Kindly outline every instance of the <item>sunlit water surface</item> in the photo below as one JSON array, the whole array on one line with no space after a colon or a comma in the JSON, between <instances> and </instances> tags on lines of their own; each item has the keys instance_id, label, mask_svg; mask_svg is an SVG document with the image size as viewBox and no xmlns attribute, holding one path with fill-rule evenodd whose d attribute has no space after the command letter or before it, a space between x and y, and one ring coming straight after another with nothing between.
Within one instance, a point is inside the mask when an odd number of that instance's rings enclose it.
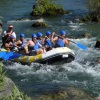
<instances>
[{"instance_id":1,"label":"sunlit water surface","mask_svg":"<svg viewBox=\"0 0 100 100\"><path fill-rule=\"evenodd\" d=\"M34 17L30 16L30 12L32 11L32 6L35 2L35 0L22 0L24 1L19 0L15 1L16 0L9 0L9 2L5 0L1 0L3 1L0 1L0 18L3 22L3 29L6 30L9 23L10 24L14 25L14 30L19 38L19 33L25 33L25 34L27 38L31 38L31 34L33 33L37 33L39 31L43 33L44 36L47 30L54 31L59 34L59 30L63 29L68 33L67 36L70 37L70 36L78 38L79 37L84 33L89 33L93 37L89 39L85 38L77 39L73 39L74 42L80 43L88 47L88 49L84 51L85 50L82 50L74 44L72 43L70 44L70 48L75 52L76 56L75 60L70 63L63 63L59 65L45 65L36 63L32 63L30 66L26 65L22 65L18 63L15 63L11 65L9 64L3 67L6 71L7 69L7 76L11 78L15 83L21 91L29 95L30 96L42 94L47 92L51 92L54 90L59 90L67 88L68 86L72 86L77 87L83 89L88 93L93 96L98 96L99 98L100 92L100 54L99 50L95 49L94 46L96 42L96 40L100 35L100 23L79 23L77 19L85 15L88 11L86 4L87 4L86 0L63 0L61 1L57 0L57 3L62 5L65 10L69 10L73 13L71 13L67 15L63 15L51 17ZM33 28L31 27L32 23L37 20L40 20L46 22L49 26L46 28ZM19 19L23 19L24 20L19 20Z\"/></svg>"}]
</instances>

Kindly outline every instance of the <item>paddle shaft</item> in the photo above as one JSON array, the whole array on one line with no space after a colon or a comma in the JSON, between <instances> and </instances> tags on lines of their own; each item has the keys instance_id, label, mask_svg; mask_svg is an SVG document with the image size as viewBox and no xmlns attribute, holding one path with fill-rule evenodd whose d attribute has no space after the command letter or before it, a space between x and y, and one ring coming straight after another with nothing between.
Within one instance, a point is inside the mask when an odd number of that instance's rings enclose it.
<instances>
[{"instance_id":1,"label":"paddle shaft","mask_svg":"<svg viewBox=\"0 0 100 100\"><path fill-rule=\"evenodd\" d=\"M87 48L87 47L81 44L75 42L69 39L66 39L73 43L77 45L77 46L83 50L86 50ZM63 39L60 35L56 34L54 35L58 35L57 36Z\"/></svg>"}]
</instances>

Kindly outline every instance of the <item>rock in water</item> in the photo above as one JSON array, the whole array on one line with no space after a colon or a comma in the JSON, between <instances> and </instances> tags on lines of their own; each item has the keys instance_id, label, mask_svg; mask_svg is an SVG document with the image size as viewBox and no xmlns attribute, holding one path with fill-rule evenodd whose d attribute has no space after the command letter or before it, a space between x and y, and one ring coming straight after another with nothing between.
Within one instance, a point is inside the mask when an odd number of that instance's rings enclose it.
<instances>
[{"instance_id":1,"label":"rock in water","mask_svg":"<svg viewBox=\"0 0 100 100\"><path fill-rule=\"evenodd\" d=\"M100 48L100 40L99 38L96 42L95 47L96 48Z\"/></svg>"},{"instance_id":2,"label":"rock in water","mask_svg":"<svg viewBox=\"0 0 100 100\"><path fill-rule=\"evenodd\" d=\"M3 30L2 29L2 22L0 20L0 35L1 35Z\"/></svg>"}]
</instances>

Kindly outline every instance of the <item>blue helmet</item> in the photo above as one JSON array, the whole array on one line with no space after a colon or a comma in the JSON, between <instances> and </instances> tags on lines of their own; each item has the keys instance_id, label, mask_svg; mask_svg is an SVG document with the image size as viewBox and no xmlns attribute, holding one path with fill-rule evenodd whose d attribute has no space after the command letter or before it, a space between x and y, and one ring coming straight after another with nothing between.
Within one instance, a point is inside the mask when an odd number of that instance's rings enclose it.
<instances>
[{"instance_id":1,"label":"blue helmet","mask_svg":"<svg viewBox=\"0 0 100 100\"><path fill-rule=\"evenodd\" d=\"M37 37L41 37L42 35L41 31L40 33L39 31L37 34Z\"/></svg>"},{"instance_id":2,"label":"blue helmet","mask_svg":"<svg viewBox=\"0 0 100 100\"><path fill-rule=\"evenodd\" d=\"M60 33L61 35L65 35L67 33L63 30L61 30Z\"/></svg>"},{"instance_id":3,"label":"blue helmet","mask_svg":"<svg viewBox=\"0 0 100 100\"><path fill-rule=\"evenodd\" d=\"M36 34L32 34L32 38L37 38Z\"/></svg>"},{"instance_id":4,"label":"blue helmet","mask_svg":"<svg viewBox=\"0 0 100 100\"><path fill-rule=\"evenodd\" d=\"M26 37L25 36L24 34L20 34L21 39L22 37Z\"/></svg>"},{"instance_id":5,"label":"blue helmet","mask_svg":"<svg viewBox=\"0 0 100 100\"><path fill-rule=\"evenodd\" d=\"M51 33L52 32L48 31L47 30L46 35L51 35Z\"/></svg>"}]
</instances>

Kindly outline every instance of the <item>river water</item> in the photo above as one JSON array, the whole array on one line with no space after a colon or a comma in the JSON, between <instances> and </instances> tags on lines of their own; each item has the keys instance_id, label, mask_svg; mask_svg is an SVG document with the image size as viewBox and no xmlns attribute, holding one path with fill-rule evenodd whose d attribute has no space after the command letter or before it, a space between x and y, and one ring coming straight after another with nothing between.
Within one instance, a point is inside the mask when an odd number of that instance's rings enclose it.
<instances>
[{"instance_id":1,"label":"river water","mask_svg":"<svg viewBox=\"0 0 100 100\"><path fill-rule=\"evenodd\" d=\"M8 25L11 24L14 26L14 30L19 38L19 33L25 33L26 37L30 38L32 33L35 33L39 31L43 33L44 35L47 30L54 31L57 33L62 29L69 33L67 35L69 38L70 36L79 37L84 33L88 33L92 36L90 39L84 38L78 39L74 39L75 42L80 43L88 47L88 49L84 51L79 48L74 44L70 43L70 48L75 52L76 56L75 60L74 61L70 63L66 63L59 65L44 65L36 63L31 64L30 66L18 64L19 63L14 63L14 65L8 65L4 67L7 71L7 76L11 78L22 92L32 97L32 96L41 94L55 90L64 89L69 86L72 86L77 87L82 89L91 95L99 97L100 93L100 61L98 62L96 61L100 60L100 54L99 50L95 49L94 46L97 38L100 37L100 23L90 23L92 22L84 23L80 23L73 20L80 18L85 15L88 11L87 4L87 0L57 0L57 4L61 4L63 8L63 9L67 10L67 9L71 11L73 13L51 17L34 17L30 16L30 12L32 11L32 7L35 2L35 0L8 0L10 1L5 0L1 0L0 3L0 19L2 20L3 24L3 29L6 30ZM32 23L37 20L41 20L45 22L49 25L47 28L33 28L31 27ZM23 20L17 20L19 19L25 19Z\"/></svg>"}]
</instances>

